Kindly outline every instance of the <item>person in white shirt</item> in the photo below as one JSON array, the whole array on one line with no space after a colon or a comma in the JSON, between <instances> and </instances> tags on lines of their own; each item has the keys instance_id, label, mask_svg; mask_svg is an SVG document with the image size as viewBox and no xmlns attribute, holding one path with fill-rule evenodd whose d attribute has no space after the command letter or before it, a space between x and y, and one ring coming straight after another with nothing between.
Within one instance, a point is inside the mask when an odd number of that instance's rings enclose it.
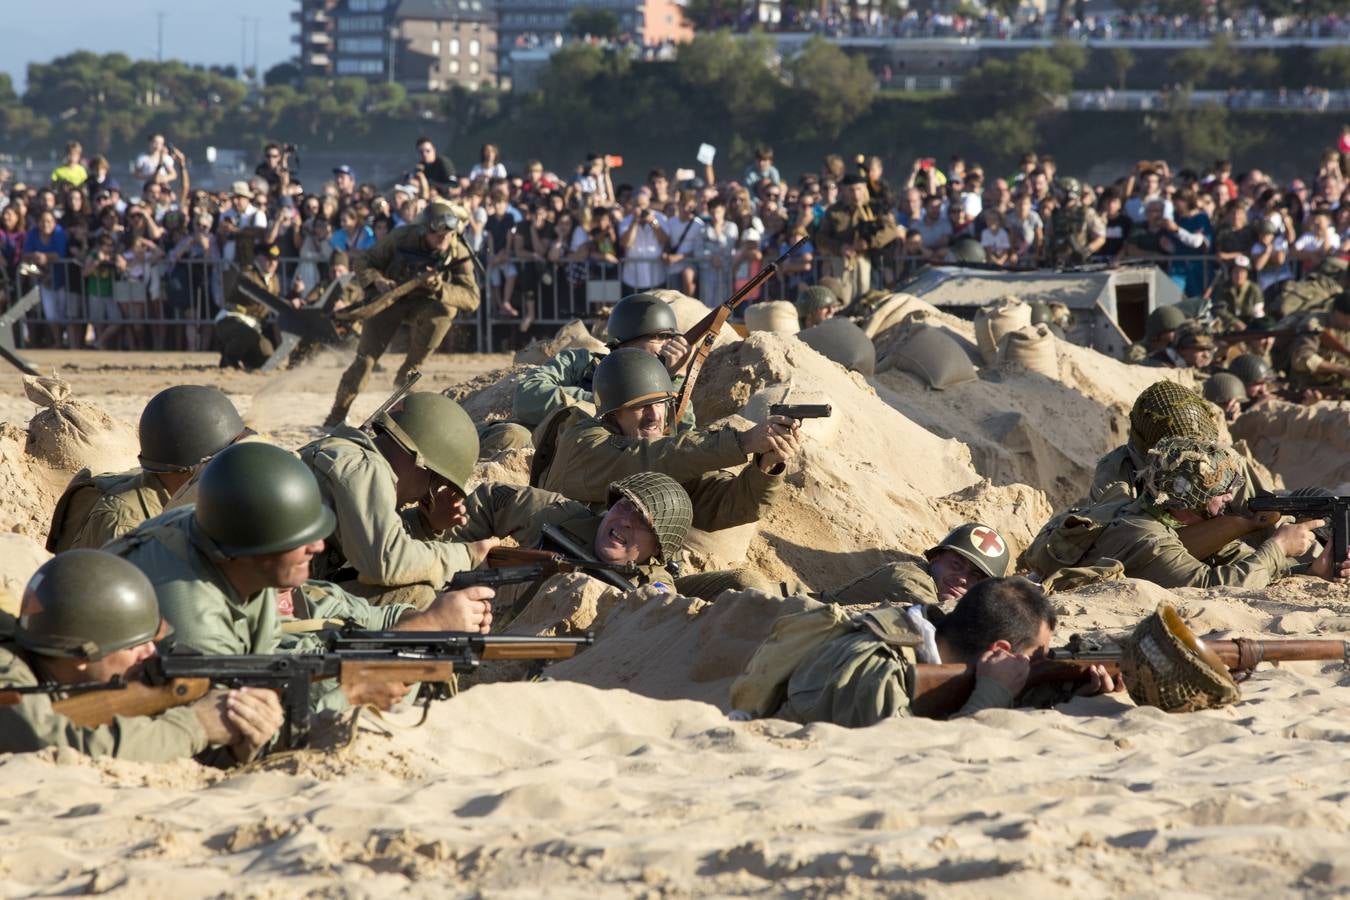
<instances>
[{"instance_id":1,"label":"person in white shirt","mask_svg":"<svg viewBox=\"0 0 1350 900\"><path fill-rule=\"evenodd\" d=\"M670 239L665 216L651 208L651 190L644 186L638 189L634 197L634 211L623 219L620 225L621 275L624 296L644 290L664 286L667 268L661 258Z\"/></svg>"},{"instance_id":2,"label":"person in white shirt","mask_svg":"<svg viewBox=\"0 0 1350 900\"><path fill-rule=\"evenodd\" d=\"M679 191L677 199L678 217L667 220L670 232L667 250L662 259L668 266L668 278L679 278L678 289L689 296L696 296L697 262L702 253L704 241L705 223L695 214L699 204L698 194L693 190Z\"/></svg>"},{"instance_id":3,"label":"person in white shirt","mask_svg":"<svg viewBox=\"0 0 1350 900\"><path fill-rule=\"evenodd\" d=\"M232 262L236 259L236 243L241 233L252 229L255 233L250 236L246 235L243 240L253 241L267 230L268 222L266 213L253 205L253 194L247 182L237 181L232 186L231 206L220 213L220 242L224 249L223 255L226 260Z\"/></svg>"},{"instance_id":4,"label":"person in white shirt","mask_svg":"<svg viewBox=\"0 0 1350 900\"><path fill-rule=\"evenodd\" d=\"M726 200L719 195L707 202L710 220L705 227L700 262L699 287L699 298L710 307L715 307L725 301L731 293L732 275L732 266L739 240L739 229L736 223L726 219Z\"/></svg>"},{"instance_id":5,"label":"person in white shirt","mask_svg":"<svg viewBox=\"0 0 1350 900\"><path fill-rule=\"evenodd\" d=\"M1258 238L1248 254L1251 259L1252 269L1256 274L1257 282L1263 292L1272 285L1293 278L1293 273L1289 258L1289 244L1278 223L1267 216L1260 221L1257 231Z\"/></svg>"},{"instance_id":6,"label":"person in white shirt","mask_svg":"<svg viewBox=\"0 0 1350 900\"><path fill-rule=\"evenodd\" d=\"M1294 255L1305 273L1311 271L1325 258L1336 253L1340 247L1340 237L1332 226L1332 213L1326 209L1319 209L1312 215L1309 225L1309 230L1298 238L1294 245Z\"/></svg>"},{"instance_id":7,"label":"person in white shirt","mask_svg":"<svg viewBox=\"0 0 1350 900\"><path fill-rule=\"evenodd\" d=\"M507 170L499 160L499 150L495 144L485 143L481 148L480 154L481 158L479 163L474 165L470 172L470 181L474 182L481 178L488 179L507 179Z\"/></svg>"},{"instance_id":8,"label":"person in white shirt","mask_svg":"<svg viewBox=\"0 0 1350 900\"><path fill-rule=\"evenodd\" d=\"M980 236L980 242L985 251L988 262L1000 265L1004 265L1008 263L1012 255L1012 248L1010 235L1004 226L1002 214L994 208L987 208L983 213L985 227Z\"/></svg>"},{"instance_id":9,"label":"person in white shirt","mask_svg":"<svg viewBox=\"0 0 1350 900\"><path fill-rule=\"evenodd\" d=\"M137 157L134 166L135 175L142 181L152 181L163 184L175 180L177 176L175 161L167 147L164 134L153 134L149 140L147 152Z\"/></svg>"}]
</instances>

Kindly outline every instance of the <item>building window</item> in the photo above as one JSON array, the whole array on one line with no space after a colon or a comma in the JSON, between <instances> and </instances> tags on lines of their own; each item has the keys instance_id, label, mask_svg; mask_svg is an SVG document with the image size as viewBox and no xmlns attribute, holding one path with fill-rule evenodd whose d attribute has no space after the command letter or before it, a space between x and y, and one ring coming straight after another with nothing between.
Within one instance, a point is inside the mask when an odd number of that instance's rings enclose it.
<instances>
[{"instance_id":1,"label":"building window","mask_svg":"<svg viewBox=\"0 0 1350 900\"><path fill-rule=\"evenodd\" d=\"M337 18L337 31L342 32L382 32L384 28L384 18L378 15L354 16L349 15Z\"/></svg>"},{"instance_id":2,"label":"building window","mask_svg":"<svg viewBox=\"0 0 1350 900\"><path fill-rule=\"evenodd\" d=\"M480 70L480 63L476 60L472 60L469 64L469 72L471 75L475 75L479 74Z\"/></svg>"},{"instance_id":3,"label":"building window","mask_svg":"<svg viewBox=\"0 0 1350 900\"><path fill-rule=\"evenodd\" d=\"M339 38L337 44L339 52L356 54L367 53L384 53L386 44L382 38L374 37L349 37L347 38Z\"/></svg>"},{"instance_id":4,"label":"building window","mask_svg":"<svg viewBox=\"0 0 1350 900\"><path fill-rule=\"evenodd\" d=\"M439 39L433 39L431 43L431 54L434 56L439 56L441 52L441 44Z\"/></svg>"},{"instance_id":5,"label":"building window","mask_svg":"<svg viewBox=\"0 0 1350 900\"><path fill-rule=\"evenodd\" d=\"M359 75L382 74L384 70L384 64L382 60L374 59L339 59L336 64L336 73L346 75Z\"/></svg>"},{"instance_id":6,"label":"building window","mask_svg":"<svg viewBox=\"0 0 1350 900\"><path fill-rule=\"evenodd\" d=\"M387 0L348 0L348 9L353 12L379 12L384 10L387 6Z\"/></svg>"},{"instance_id":7,"label":"building window","mask_svg":"<svg viewBox=\"0 0 1350 900\"><path fill-rule=\"evenodd\" d=\"M460 53L460 42L458 38L451 38L448 43L448 51L450 56L458 56Z\"/></svg>"},{"instance_id":8,"label":"building window","mask_svg":"<svg viewBox=\"0 0 1350 900\"><path fill-rule=\"evenodd\" d=\"M460 64L458 60L452 58L448 65L448 70L451 75L455 75L459 73L460 69Z\"/></svg>"},{"instance_id":9,"label":"building window","mask_svg":"<svg viewBox=\"0 0 1350 900\"><path fill-rule=\"evenodd\" d=\"M468 45L469 55L477 57L480 53L480 42L476 39L471 39Z\"/></svg>"}]
</instances>

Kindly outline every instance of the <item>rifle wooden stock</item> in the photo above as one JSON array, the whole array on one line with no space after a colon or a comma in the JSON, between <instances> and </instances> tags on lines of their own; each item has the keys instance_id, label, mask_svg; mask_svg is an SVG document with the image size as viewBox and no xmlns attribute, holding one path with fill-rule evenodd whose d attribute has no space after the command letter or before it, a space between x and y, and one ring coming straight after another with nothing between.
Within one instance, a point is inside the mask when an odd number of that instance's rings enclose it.
<instances>
[{"instance_id":1,"label":"rifle wooden stock","mask_svg":"<svg viewBox=\"0 0 1350 900\"><path fill-rule=\"evenodd\" d=\"M682 419L692 396L692 388L710 351L722 327L737 308L770 277L777 272L781 264L809 239L804 235L775 260L763 268L727 300L694 325L684 336L691 348L690 360L687 365L685 379L679 394L673 418L668 426L673 430Z\"/></svg>"},{"instance_id":2,"label":"rifle wooden stock","mask_svg":"<svg viewBox=\"0 0 1350 900\"><path fill-rule=\"evenodd\" d=\"M401 299L419 288L427 286L432 278L442 274L436 271L428 271L398 285L391 289L368 300L333 311L333 316L336 320L345 322L360 321L371 317L385 310Z\"/></svg>"},{"instance_id":3,"label":"rifle wooden stock","mask_svg":"<svg viewBox=\"0 0 1350 900\"><path fill-rule=\"evenodd\" d=\"M1248 671L1262 662L1341 660L1350 664L1350 641L1313 639L1273 640L1228 639L1203 641L1232 672ZM976 668L974 664L920 664L915 667L915 687L910 709L914 715L931 718L944 718L959 711L975 687ZM1112 677L1119 675L1119 650L1072 657L1054 657L1032 662L1026 688L1056 683L1087 682L1092 666L1103 666Z\"/></svg>"},{"instance_id":4,"label":"rifle wooden stock","mask_svg":"<svg viewBox=\"0 0 1350 900\"><path fill-rule=\"evenodd\" d=\"M420 682L448 682L454 674L454 664L448 661L422 660L400 660L391 662L375 661L352 661L343 663L339 676L339 684L371 683L393 683L410 684Z\"/></svg>"},{"instance_id":5,"label":"rifle wooden stock","mask_svg":"<svg viewBox=\"0 0 1350 900\"><path fill-rule=\"evenodd\" d=\"M1180 528L1176 533L1190 554L1197 559L1204 560L1212 556L1229 543L1250 534L1276 525L1281 517L1278 513L1262 512L1250 517L1235 515L1222 515Z\"/></svg>"},{"instance_id":6,"label":"rifle wooden stock","mask_svg":"<svg viewBox=\"0 0 1350 900\"><path fill-rule=\"evenodd\" d=\"M54 701L52 705L54 710L82 727L96 727L110 724L116 716L134 717L155 715L172 708L190 703L203 697L210 689L209 680L204 678L182 678L157 686L134 681L118 689L85 692Z\"/></svg>"},{"instance_id":7,"label":"rifle wooden stock","mask_svg":"<svg viewBox=\"0 0 1350 900\"><path fill-rule=\"evenodd\" d=\"M508 643L486 645L481 655L481 660L552 660L569 659L576 655L580 645L573 643L559 643L555 644L543 643L535 643L529 646L519 646Z\"/></svg>"},{"instance_id":8,"label":"rifle wooden stock","mask_svg":"<svg viewBox=\"0 0 1350 900\"><path fill-rule=\"evenodd\" d=\"M485 565L492 567L505 567L554 562L562 558L561 554L546 550L518 548L495 547L490 550L485 559Z\"/></svg>"}]
</instances>

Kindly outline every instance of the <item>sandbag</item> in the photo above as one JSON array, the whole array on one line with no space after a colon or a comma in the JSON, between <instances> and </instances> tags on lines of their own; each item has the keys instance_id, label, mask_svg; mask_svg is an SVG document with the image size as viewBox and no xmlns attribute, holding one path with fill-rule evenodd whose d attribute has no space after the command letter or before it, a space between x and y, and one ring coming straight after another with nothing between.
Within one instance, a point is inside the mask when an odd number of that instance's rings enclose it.
<instances>
[{"instance_id":1,"label":"sandbag","mask_svg":"<svg viewBox=\"0 0 1350 900\"><path fill-rule=\"evenodd\" d=\"M1031 326L1031 307L1015 296L1009 295L983 307L977 312L974 321L974 327L977 343L985 365L995 365L998 360L998 349L1004 334Z\"/></svg>"},{"instance_id":2,"label":"sandbag","mask_svg":"<svg viewBox=\"0 0 1350 900\"><path fill-rule=\"evenodd\" d=\"M875 346L862 329L846 318L834 318L800 332L797 337L823 355L847 369L867 375L874 374L876 359Z\"/></svg>"},{"instance_id":3,"label":"sandbag","mask_svg":"<svg viewBox=\"0 0 1350 900\"><path fill-rule=\"evenodd\" d=\"M925 313L932 307L912 294L897 293L891 295L878 305L867 319L863 327L868 337L875 339L877 335L894 325L902 324L910 316L920 313Z\"/></svg>"},{"instance_id":4,"label":"sandbag","mask_svg":"<svg viewBox=\"0 0 1350 900\"><path fill-rule=\"evenodd\" d=\"M1045 323L1018 329L1004 334L999 344L998 361L1000 365L1015 365L1057 380L1059 376L1058 356L1056 350L1056 338Z\"/></svg>"},{"instance_id":5,"label":"sandbag","mask_svg":"<svg viewBox=\"0 0 1350 900\"><path fill-rule=\"evenodd\" d=\"M94 405L71 397L70 385L60 378L24 376L23 385L28 399L43 408L29 421L25 452L54 468L72 472L84 468L100 472L128 469L135 465L139 447L136 435L130 428Z\"/></svg>"},{"instance_id":6,"label":"sandbag","mask_svg":"<svg viewBox=\"0 0 1350 900\"><path fill-rule=\"evenodd\" d=\"M795 305L786 301L769 301L753 304L746 308L744 318L747 329L751 332L767 332L795 334L801 330Z\"/></svg>"},{"instance_id":7,"label":"sandbag","mask_svg":"<svg viewBox=\"0 0 1350 900\"><path fill-rule=\"evenodd\" d=\"M934 326L920 325L890 354L887 361L894 360L895 367L915 375L931 388L940 390L977 379L976 368L959 343L943 330Z\"/></svg>"}]
</instances>

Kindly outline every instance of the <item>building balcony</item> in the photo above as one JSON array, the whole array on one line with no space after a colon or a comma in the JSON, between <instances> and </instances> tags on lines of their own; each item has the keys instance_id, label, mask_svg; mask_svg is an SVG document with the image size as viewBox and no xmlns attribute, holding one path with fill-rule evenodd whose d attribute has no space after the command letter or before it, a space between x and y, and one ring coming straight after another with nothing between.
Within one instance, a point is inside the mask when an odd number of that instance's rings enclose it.
<instances>
[{"instance_id":1,"label":"building balcony","mask_svg":"<svg viewBox=\"0 0 1350 900\"><path fill-rule=\"evenodd\" d=\"M332 45L332 38L325 32L318 31L312 32L308 36L311 43L317 46L327 47Z\"/></svg>"}]
</instances>

